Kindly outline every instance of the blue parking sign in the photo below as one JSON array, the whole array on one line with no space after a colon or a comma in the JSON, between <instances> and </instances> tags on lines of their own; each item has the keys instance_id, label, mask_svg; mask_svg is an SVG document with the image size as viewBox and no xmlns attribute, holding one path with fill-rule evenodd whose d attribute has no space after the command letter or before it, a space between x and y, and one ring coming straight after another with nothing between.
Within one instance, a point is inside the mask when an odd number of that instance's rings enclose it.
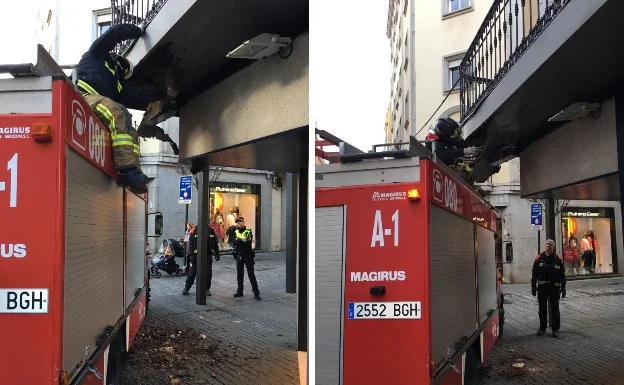
<instances>
[{"instance_id":1,"label":"blue parking sign","mask_svg":"<svg viewBox=\"0 0 624 385\"><path fill-rule=\"evenodd\" d=\"M180 186L179 203L184 204L190 204L192 197L192 176L180 176Z\"/></svg>"},{"instance_id":2,"label":"blue parking sign","mask_svg":"<svg viewBox=\"0 0 624 385\"><path fill-rule=\"evenodd\" d=\"M531 207L531 225L533 228L537 228L541 229L542 227L543 222L542 209L542 204L532 204Z\"/></svg>"}]
</instances>

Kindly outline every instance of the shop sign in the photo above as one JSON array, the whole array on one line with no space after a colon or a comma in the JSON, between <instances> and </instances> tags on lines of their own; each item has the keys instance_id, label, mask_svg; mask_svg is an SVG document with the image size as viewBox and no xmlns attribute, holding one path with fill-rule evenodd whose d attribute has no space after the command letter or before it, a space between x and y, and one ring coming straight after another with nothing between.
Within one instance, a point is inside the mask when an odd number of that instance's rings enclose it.
<instances>
[{"instance_id":1,"label":"shop sign","mask_svg":"<svg viewBox=\"0 0 624 385\"><path fill-rule=\"evenodd\" d=\"M245 184L230 184L226 185L218 185L211 188L211 192L237 193L245 193L249 194L254 193L251 185Z\"/></svg>"},{"instance_id":2,"label":"shop sign","mask_svg":"<svg viewBox=\"0 0 624 385\"><path fill-rule=\"evenodd\" d=\"M562 216L565 217L606 217L606 210L602 209L571 209L571 210L564 212L563 212Z\"/></svg>"}]
</instances>

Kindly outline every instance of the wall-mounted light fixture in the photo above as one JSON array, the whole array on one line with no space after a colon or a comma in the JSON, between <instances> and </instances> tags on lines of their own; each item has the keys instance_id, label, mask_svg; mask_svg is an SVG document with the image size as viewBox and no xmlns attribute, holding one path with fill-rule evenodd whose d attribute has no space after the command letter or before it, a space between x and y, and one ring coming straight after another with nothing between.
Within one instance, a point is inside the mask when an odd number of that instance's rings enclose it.
<instances>
[{"instance_id":1,"label":"wall-mounted light fixture","mask_svg":"<svg viewBox=\"0 0 624 385\"><path fill-rule=\"evenodd\" d=\"M276 34L263 33L244 42L226 55L227 58L246 59L250 59L254 60L261 59L270 56L291 45L293 41L288 37L281 37Z\"/></svg>"},{"instance_id":2,"label":"wall-mounted light fixture","mask_svg":"<svg viewBox=\"0 0 624 385\"><path fill-rule=\"evenodd\" d=\"M549 122L558 121L569 121L583 118L588 115L590 115L594 118L598 118L600 116L601 110L599 103L578 102L572 104L559 112L552 117L548 120Z\"/></svg>"}]
</instances>

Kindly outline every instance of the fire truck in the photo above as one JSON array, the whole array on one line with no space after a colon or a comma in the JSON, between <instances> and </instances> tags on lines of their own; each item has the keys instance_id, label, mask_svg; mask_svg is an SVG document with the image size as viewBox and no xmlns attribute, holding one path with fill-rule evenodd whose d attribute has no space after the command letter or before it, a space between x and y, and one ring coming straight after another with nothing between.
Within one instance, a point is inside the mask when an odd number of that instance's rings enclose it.
<instances>
[{"instance_id":1,"label":"fire truck","mask_svg":"<svg viewBox=\"0 0 624 385\"><path fill-rule=\"evenodd\" d=\"M315 251L316 313L316 384L370 384L465 385L478 383L480 369L503 330L503 309L500 274L495 256L497 211L424 146L411 137L408 149L362 152L343 142L339 143L340 153L330 153L331 164L316 165ZM321 135L323 146L330 135ZM325 149L316 153L322 157Z\"/></svg>"},{"instance_id":2,"label":"fire truck","mask_svg":"<svg viewBox=\"0 0 624 385\"><path fill-rule=\"evenodd\" d=\"M148 282L146 250L148 216L145 195L136 195L116 184L110 135L70 81L43 48L39 46L37 65L0 65L0 72L14 74L14 78L0 80L0 328L2 336L0 346L0 383L38 385L119 384L123 356L130 348L146 314L148 297ZM162 214L154 213L155 234L162 235Z\"/></svg>"}]
</instances>

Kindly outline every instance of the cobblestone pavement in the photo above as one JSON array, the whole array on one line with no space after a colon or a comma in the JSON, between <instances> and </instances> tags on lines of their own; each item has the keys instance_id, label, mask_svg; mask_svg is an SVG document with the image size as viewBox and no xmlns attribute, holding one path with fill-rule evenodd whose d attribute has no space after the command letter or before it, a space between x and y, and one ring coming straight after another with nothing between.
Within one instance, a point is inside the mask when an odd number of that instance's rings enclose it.
<instances>
[{"instance_id":1,"label":"cobblestone pavement","mask_svg":"<svg viewBox=\"0 0 624 385\"><path fill-rule=\"evenodd\" d=\"M180 377L182 384L299 384L298 360L296 349L297 295L285 293L285 253L272 253L268 254L257 254L255 270L263 301L255 301L246 274L244 298L231 297L236 290L236 267L232 255L224 255L220 261L213 263L212 297L207 297L207 306L195 305L196 284L191 289L188 296L181 295L186 277L175 277L163 272L162 278L151 278L152 298L146 320L141 331L162 330L178 330L195 335L199 345L200 334L207 336L208 340L215 341L216 351L209 347L203 352L198 353L192 349L186 349L190 354L175 361L175 368L185 368ZM139 379L150 375L152 380L142 379L151 385L157 383L154 378L176 373L169 361L163 361L165 367L161 374L148 359L134 359L132 353L124 377L124 384L137 384ZM138 337L137 341L149 346L148 340L153 339L144 335ZM156 351L161 346L153 346L151 350ZM170 345L175 346L177 339Z\"/></svg>"},{"instance_id":2,"label":"cobblestone pavement","mask_svg":"<svg viewBox=\"0 0 624 385\"><path fill-rule=\"evenodd\" d=\"M482 384L487 385L535 385L539 384L592 385L624 385L624 276L615 278L582 280L567 282L567 297L560 300L561 320L560 338L555 339L548 334L537 338L535 334L539 326L537 299L531 295L529 284L504 285L506 322L504 328L504 334L495 346L487 363ZM525 363L524 369L515 369L512 365L520 362Z\"/></svg>"}]
</instances>

